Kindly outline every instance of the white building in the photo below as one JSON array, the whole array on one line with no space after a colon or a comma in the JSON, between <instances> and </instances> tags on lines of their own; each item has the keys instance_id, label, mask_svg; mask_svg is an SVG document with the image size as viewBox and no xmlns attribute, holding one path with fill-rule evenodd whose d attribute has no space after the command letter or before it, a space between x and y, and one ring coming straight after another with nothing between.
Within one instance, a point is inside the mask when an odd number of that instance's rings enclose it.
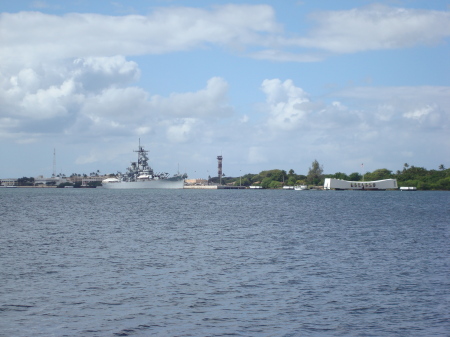
<instances>
[{"instance_id":1,"label":"white building","mask_svg":"<svg viewBox=\"0 0 450 337\"><path fill-rule=\"evenodd\" d=\"M34 178L34 186L58 186L59 184L68 182L68 180L66 178L62 177L54 177L48 178L44 177L41 175L40 175Z\"/></svg>"},{"instance_id":2,"label":"white building","mask_svg":"<svg viewBox=\"0 0 450 337\"><path fill-rule=\"evenodd\" d=\"M0 179L0 186L17 186L18 184L18 179L16 178L2 178L4 179Z\"/></svg>"},{"instance_id":3,"label":"white building","mask_svg":"<svg viewBox=\"0 0 450 337\"><path fill-rule=\"evenodd\" d=\"M206 179L185 179L185 184L188 185L208 185L208 180Z\"/></svg>"},{"instance_id":4,"label":"white building","mask_svg":"<svg viewBox=\"0 0 450 337\"><path fill-rule=\"evenodd\" d=\"M367 181L363 182L357 181L347 181L339 179L331 178L325 178L324 187L325 190L335 189L336 190L376 190L397 189L398 187L396 179L389 179L374 181Z\"/></svg>"}]
</instances>

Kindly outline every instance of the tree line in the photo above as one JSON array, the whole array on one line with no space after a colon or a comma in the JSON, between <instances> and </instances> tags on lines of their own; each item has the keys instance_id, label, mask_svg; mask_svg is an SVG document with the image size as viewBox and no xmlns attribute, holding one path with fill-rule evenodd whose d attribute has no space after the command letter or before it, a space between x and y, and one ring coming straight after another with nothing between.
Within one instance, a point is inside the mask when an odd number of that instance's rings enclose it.
<instances>
[{"instance_id":1,"label":"tree line","mask_svg":"<svg viewBox=\"0 0 450 337\"><path fill-rule=\"evenodd\" d=\"M292 169L288 171L277 169L261 171L259 174L253 174L249 173L240 177L222 177L222 185L233 184L236 186L249 186L253 185L260 186L264 188L276 189L285 186L305 185L312 186L323 186L325 178L333 178L351 181L371 181L387 179L396 179L399 187L406 186L411 187L415 187L420 190L450 190L450 169L446 169L444 165L440 165L437 170L428 170L422 167L418 167L405 163L402 170L393 171L385 168L377 169L372 172L366 172L362 174L357 172L347 174L340 172L332 174L324 174L323 166L316 160L314 160L306 175L298 174ZM212 183L218 183L218 177L210 179Z\"/></svg>"},{"instance_id":2,"label":"tree line","mask_svg":"<svg viewBox=\"0 0 450 337\"><path fill-rule=\"evenodd\" d=\"M306 175L298 174L292 168L288 172L278 169L266 170L256 174L249 173L239 177L229 177L223 176L220 182L224 185L234 184L236 186L260 186L264 188L275 189L285 186L305 185L314 186L323 186L325 178L333 178L351 181L370 181L388 179L397 179L399 188L404 186L415 187L420 190L450 190L450 169L446 169L442 163L437 170L430 170L405 163L402 169L395 172L384 168L362 174L355 171L349 175L339 172L332 174L324 174L323 166L316 160L314 160ZM34 178L29 177L18 178L18 186L34 186ZM219 183L219 177L214 177L209 179L210 183ZM89 182L90 187L100 186L100 182ZM99 174L99 170L95 172L90 173L90 176L95 176ZM82 182L75 182L74 187L80 187ZM72 174L71 176L86 177L87 175Z\"/></svg>"}]
</instances>

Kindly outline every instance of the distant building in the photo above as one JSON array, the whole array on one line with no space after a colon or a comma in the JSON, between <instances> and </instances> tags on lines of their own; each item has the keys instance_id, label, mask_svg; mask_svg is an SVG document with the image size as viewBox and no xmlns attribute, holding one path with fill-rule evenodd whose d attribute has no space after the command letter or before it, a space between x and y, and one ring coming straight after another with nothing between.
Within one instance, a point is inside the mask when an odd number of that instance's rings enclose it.
<instances>
[{"instance_id":1,"label":"distant building","mask_svg":"<svg viewBox=\"0 0 450 337\"><path fill-rule=\"evenodd\" d=\"M82 184L80 185L84 187L88 186L89 182L101 182L105 179L109 177L110 176L92 176L88 177L83 177L81 180ZM80 178L79 176L78 178Z\"/></svg>"},{"instance_id":2,"label":"distant building","mask_svg":"<svg viewBox=\"0 0 450 337\"><path fill-rule=\"evenodd\" d=\"M68 182L68 179L64 177L56 177L46 178L41 175L40 175L34 178L34 186L56 186L62 183L64 183Z\"/></svg>"},{"instance_id":3,"label":"distant building","mask_svg":"<svg viewBox=\"0 0 450 337\"><path fill-rule=\"evenodd\" d=\"M2 178L4 179L0 179L0 186L17 186L18 184L18 179L16 178Z\"/></svg>"},{"instance_id":4,"label":"distant building","mask_svg":"<svg viewBox=\"0 0 450 337\"><path fill-rule=\"evenodd\" d=\"M331 178L325 178L324 187L325 190L335 189L336 190L377 190L396 189L398 188L396 179L389 179L374 181L347 181L339 179Z\"/></svg>"},{"instance_id":5,"label":"distant building","mask_svg":"<svg viewBox=\"0 0 450 337\"><path fill-rule=\"evenodd\" d=\"M185 179L185 184L188 185L206 185L208 184L208 180L204 179Z\"/></svg>"}]
</instances>

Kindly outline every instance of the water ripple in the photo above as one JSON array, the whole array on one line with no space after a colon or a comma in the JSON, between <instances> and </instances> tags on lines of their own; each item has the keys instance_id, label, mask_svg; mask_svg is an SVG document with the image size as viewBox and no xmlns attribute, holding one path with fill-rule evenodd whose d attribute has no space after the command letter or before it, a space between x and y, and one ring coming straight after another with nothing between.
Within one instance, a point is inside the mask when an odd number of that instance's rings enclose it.
<instances>
[{"instance_id":1,"label":"water ripple","mask_svg":"<svg viewBox=\"0 0 450 337\"><path fill-rule=\"evenodd\" d=\"M59 189L1 189L0 200L3 206L0 230L0 262L2 334L11 336L339 336L447 336L450 329L450 295L449 192L380 193L261 191L131 191Z\"/></svg>"}]
</instances>

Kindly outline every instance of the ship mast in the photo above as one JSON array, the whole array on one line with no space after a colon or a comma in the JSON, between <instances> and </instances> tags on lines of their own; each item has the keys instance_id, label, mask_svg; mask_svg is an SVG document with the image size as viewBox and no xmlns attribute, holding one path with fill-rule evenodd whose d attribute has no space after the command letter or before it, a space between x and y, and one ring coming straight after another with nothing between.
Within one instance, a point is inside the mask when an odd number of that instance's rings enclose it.
<instances>
[{"instance_id":1,"label":"ship mast","mask_svg":"<svg viewBox=\"0 0 450 337\"><path fill-rule=\"evenodd\" d=\"M148 165L148 156L145 154L149 152L150 151L144 150L144 149L140 144L140 137L139 140L139 147L137 151L133 151L138 153L138 155L137 168L139 172L144 171L151 171L151 170Z\"/></svg>"}]
</instances>

